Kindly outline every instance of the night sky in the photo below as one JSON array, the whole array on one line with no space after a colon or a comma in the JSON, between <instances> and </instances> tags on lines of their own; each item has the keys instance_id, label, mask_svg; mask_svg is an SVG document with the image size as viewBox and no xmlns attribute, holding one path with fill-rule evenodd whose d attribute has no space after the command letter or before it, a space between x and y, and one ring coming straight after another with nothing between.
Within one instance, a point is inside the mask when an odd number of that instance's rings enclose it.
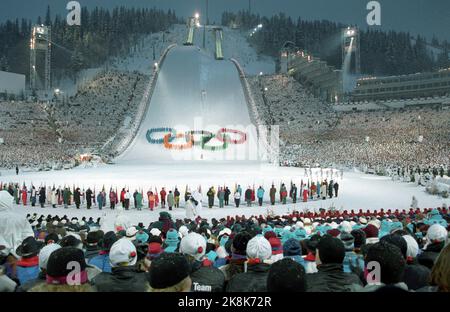
<instances>
[{"instance_id":1,"label":"night sky","mask_svg":"<svg viewBox=\"0 0 450 312\"><path fill-rule=\"evenodd\" d=\"M434 34L440 39L450 40L450 0L379 0L382 7L382 30L392 29L402 31L408 31L414 34L421 34L430 39ZM366 5L370 0L252 0L252 12L267 16L281 12L288 14L295 20L299 17L309 20L318 19L326 19L347 24L354 24L367 28L366 19L367 12ZM156 7L165 9L174 8L177 14L183 16L190 16L196 11L204 12L205 0L80 0L80 5L91 7L99 6L110 7L121 5L140 7ZM66 14L65 6L69 0L0 0L0 19L23 17L35 19L39 15L45 16L47 4L51 5L52 13ZM248 0L209 0L210 6L210 21L220 21L221 14L224 10L235 11L248 8Z\"/></svg>"}]
</instances>

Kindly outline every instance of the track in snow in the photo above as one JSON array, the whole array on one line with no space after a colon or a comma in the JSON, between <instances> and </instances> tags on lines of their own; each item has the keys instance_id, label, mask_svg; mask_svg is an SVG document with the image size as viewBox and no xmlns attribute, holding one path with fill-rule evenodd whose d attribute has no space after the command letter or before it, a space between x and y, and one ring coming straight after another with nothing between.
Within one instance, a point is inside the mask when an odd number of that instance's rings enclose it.
<instances>
[{"instance_id":1,"label":"track in snow","mask_svg":"<svg viewBox=\"0 0 450 312\"><path fill-rule=\"evenodd\" d=\"M177 46L169 52L160 71L149 107L137 135L126 151L115 160L119 164L129 163L140 164L185 160L258 160L256 130L250 120L246 101L238 72L233 63L227 60L216 60L210 55L203 52L200 48L192 46ZM201 131L206 130L215 134L220 128L230 128L246 132L248 140L243 144L229 144L227 149L223 151L207 151L198 146L183 150L166 149L163 144L150 144L147 139L147 131L153 128L174 128L181 133L191 130ZM215 138L208 143L209 146L219 146L223 144ZM187 143L183 137L171 142L176 145ZM152 137L156 139L163 138L164 133L156 133ZM240 139L238 134L229 134L231 139ZM200 141L200 135L196 135L195 140Z\"/></svg>"}]
</instances>

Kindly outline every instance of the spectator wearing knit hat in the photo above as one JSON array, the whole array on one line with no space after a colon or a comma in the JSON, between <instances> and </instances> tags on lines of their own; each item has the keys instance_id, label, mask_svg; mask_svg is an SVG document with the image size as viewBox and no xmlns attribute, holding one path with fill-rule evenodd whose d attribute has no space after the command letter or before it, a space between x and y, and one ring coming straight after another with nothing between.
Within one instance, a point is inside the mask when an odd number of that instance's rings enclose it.
<instances>
[{"instance_id":1,"label":"spectator wearing knit hat","mask_svg":"<svg viewBox=\"0 0 450 312\"><path fill-rule=\"evenodd\" d=\"M364 260L362 256L354 252L354 243L355 239L351 234L347 232L342 232L339 237L343 243L345 248L345 257L343 263L343 268L345 273L353 272L359 275L364 269Z\"/></svg>"},{"instance_id":2,"label":"spectator wearing knit hat","mask_svg":"<svg viewBox=\"0 0 450 312\"><path fill-rule=\"evenodd\" d=\"M42 248L39 253L39 268L40 270L38 275L36 279L31 280L24 284L20 285L20 287L16 290L19 292L25 292L39 284L41 284L45 283L46 279L47 267L48 260L51 254L56 250L61 248L61 246L57 244L53 243L50 243Z\"/></svg>"},{"instance_id":3,"label":"spectator wearing knit hat","mask_svg":"<svg viewBox=\"0 0 450 312\"><path fill-rule=\"evenodd\" d=\"M439 255L439 254L446 244L448 237L448 233L446 229L442 225L438 224L434 224L429 227L427 232L426 239L426 245L425 245L422 253L418 257L418 262L423 265L424 265L431 270Z\"/></svg>"},{"instance_id":4,"label":"spectator wearing knit hat","mask_svg":"<svg viewBox=\"0 0 450 312\"><path fill-rule=\"evenodd\" d=\"M230 243L230 247L231 256L228 261L227 264L219 268L225 275L226 281L230 280L233 276L244 271L244 264L247 260L246 248L249 241L252 237L249 233L244 231L237 234L232 238L228 242Z\"/></svg>"},{"instance_id":5,"label":"spectator wearing knit hat","mask_svg":"<svg viewBox=\"0 0 450 312\"><path fill-rule=\"evenodd\" d=\"M37 278L39 274L39 260L38 255L43 243L35 240L34 237L27 237L22 243L16 250L16 254L20 256L20 258L16 264L16 276L20 283L20 284L24 284L28 282Z\"/></svg>"},{"instance_id":6,"label":"spectator wearing knit hat","mask_svg":"<svg viewBox=\"0 0 450 312\"><path fill-rule=\"evenodd\" d=\"M149 272L147 273L147 277L150 288L150 292L190 292L192 282L189 275L191 269L188 261L185 256L179 253L163 253L161 256L152 261Z\"/></svg>"},{"instance_id":7,"label":"spectator wearing knit hat","mask_svg":"<svg viewBox=\"0 0 450 312\"><path fill-rule=\"evenodd\" d=\"M302 249L299 241L293 238L289 238L283 245L283 254L284 258L289 258L301 265L304 266L305 261L304 260L302 256Z\"/></svg>"},{"instance_id":8,"label":"spectator wearing knit hat","mask_svg":"<svg viewBox=\"0 0 450 312\"><path fill-rule=\"evenodd\" d=\"M272 249L268 240L261 235L257 235L248 241L246 253L248 257L248 261L245 264L244 272L237 274L231 278L226 288L227 292L267 292L267 278L270 266L266 261L269 260L272 254Z\"/></svg>"},{"instance_id":9,"label":"spectator wearing knit hat","mask_svg":"<svg viewBox=\"0 0 450 312\"><path fill-rule=\"evenodd\" d=\"M363 285L358 277L358 276L352 273L344 273L343 268L343 261L345 257L345 247L340 239L326 235L321 238L317 245L316 260L318 272L307 276L308 292L336 292L349 291L354 284L359 285Z\"/></svg>"},{"instance_id":10,"label":"spectator wearing knit hat","mask_svg":"<svg viewBox=\"0 0 450 312\"><path fill-rule=\"evenodd\" d=\"M180 239L179 238L179 233L174 229L170 229L166 234L166 238L164 241L163 246L164 252L169 253L178 251Z\"/></svg>"},{"instance_id":11,"label":"spectator wearing knit hat","mask_svg":"<svg viewBox=\"0 0 450 312\"><path fill-rule=\"evenodd\" d=\"M366 236L366 244L368 245L377 243L379 240L379 231L377 227L373 224L369 224L362 230L365 232Z\"/></svg>"},{"instance_id":12,"label":"spectator wearing knit hat","mask_svg":"<svg viewBox=\"0 0 450 312\"><path fill-rule=\"evenodd\" d=\"M98 255L100 248L98 245L99 242L102 238L104 234L103 231L90 231L87 235L85 245L85 256L88 262L90 258L92 258Z\"/></svg>"},{"instance_id":13,"label":"spectator wearing knit hat","mask_svg":"<svg viewBox=\"0 0 450 312\"><path fill-rule=\"evenodd\" d=\"M374 274L374 280L367 280L368 284L364 288L360 289L356 288L356 291L372 292L386 285L401 288L399 289L408 290L408 286L403 282L404 272L406 265L406 261L399 247L396 246L386 241L381 241L381 242L374 244L369 248L365 261L366 265L371 262L375 262L379 264L379 275Z\"/></svg>"},{"instance_id":14,"label":"spectator wearing knit hat","mask_svg":"<svg viewBox=\"0 0 450 312\"><path fill-rule=\"evenodd\" d=\"M187 258L191 267L190 277L192 281L191 291L196 292L222 292L224 289L225 281L225 277L223 273L212 265L212 262L207 260L205 256L206 246L206 242L203 236L197 233L193 232L182 238L180 245L180 253L184 254Z\"/></svg>"},{"instance_id":15,"label":"spectator wearing knit hat","mask_svg":"<svg viewBox=\"0 0 450 312\"><path fill-rule=\"evenodd\" d=\"M271 262L275 262L280 260L283 259L283 247L282 243L280 239L276 237L272 237L268 239L272 249L272 255L270 258Z\"/></svg>"},{"instance_id":16,"label":"spectator wearing knit hat","mask_svg":"<svg viewBox=\"0 0 450 312\"><path fill-rule=\"evenodd\" d=\"M52 252L48 260L47 265L46 283L38 284L27 291L32 292L90 292L95 291L89 283L88 274L86 270L87 266L85 260L83 251L77 248L71 247L63 247ZM78 263L77 267L72 266L73 263Z\"/></svg>"},{"instance_id":17,"label":"spectator wearing knit hat","mask_svg":"<svg viewBox=\"0 0 450 312\"><path fill-rule=\"evenodd\" d=\"M98 243L100 250L96 256L88 260L89 265L94 266L98 268L103 272L111 273L111 266L109 257L109 253L112 245L117 241L117 237L113 231L105 233Z\"/></svg>"},{"instance_id":18,"label":"spectator wearing knit hat","mask_svg":"<svg viewBox=\"0 0 450 312\"><path fill-rule=\"evenodd\" d=\"M112 245L109 254L110 261L112 268L111 273L102 272L93 279L92 283L98 292L143 292L148 291L148 283L144 272L139 272L136 267L137 257L137 251L135 246L131 241L126 238L121 238Z\"/></svg>"},{"instance_id":19,"label":"spectator wearing knit hat","mask_svg":"<svg viewBox=\"0 0 450 312\"><path fill-rule=\"evenodd\" d=\"M267 281L267 291L270 292L305 292L307 287L306 282L306 274L303 266L295 261L289 258L285 258L273 264L272 264L268 274Z\"/></svg>"}]
</instances>

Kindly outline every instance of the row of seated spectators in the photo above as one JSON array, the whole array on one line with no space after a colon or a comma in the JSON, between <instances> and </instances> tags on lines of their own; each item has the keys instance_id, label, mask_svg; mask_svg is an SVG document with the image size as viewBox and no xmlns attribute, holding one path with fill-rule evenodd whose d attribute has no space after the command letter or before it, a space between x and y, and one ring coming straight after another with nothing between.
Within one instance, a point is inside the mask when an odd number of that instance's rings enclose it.
<instances>
[{"instance_id":1,"label":"row of seated spectators","mask_svg":"<svg viewBox=\"0 0 450 312\"><path fill-rule=\"evenodd\" d=\"M255 292L275 291L290 292L314 291L325 292L358 292L392 290L401 291L449 291L450 248L448 244L448 223L450 216L447 208L369 213L364 212L341 214L323 211L319 214L293 212L283 216L239 216L207 220L199 217L194 220L173 220L168 211L161 212L159 218L147 226L141 223L135 224L124 214L118 215L113 229L102 229L102 220L70 218L66 217L29 215L27 225L33 236L26 237L17 247L5 246L2 253L7 257L5 273L1 279L3 289L11 291L132 291ZM66 267L70 261L77 261L81 268L79 286L65 283L70 272ZM367 263L379 263L380 271L367 275ZM9 242L8 233L0 233L5 242ZM6 196L7 192L0 192L0 198Z\"/></svg>"}]
</instances>

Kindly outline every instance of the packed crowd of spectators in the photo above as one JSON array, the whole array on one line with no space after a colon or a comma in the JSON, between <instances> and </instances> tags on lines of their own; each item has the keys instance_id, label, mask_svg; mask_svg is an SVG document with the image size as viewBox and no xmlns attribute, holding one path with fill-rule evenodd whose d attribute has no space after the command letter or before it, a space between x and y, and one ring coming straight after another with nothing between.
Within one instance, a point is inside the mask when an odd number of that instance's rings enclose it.
<instances>
[{"instance_id":1,"label":"packed crowd of spectators","mask_svg":"<svg viewBox=\"0 0 450 312\"><path fill-rule=\"evenodd\" d=\"M26 219L12 212L13 197L5 191L0 191L0 240L3 269L0 274L0 291L55 292L67 291L86 292L114 292L118 291L139 292L177 292L181 291L204 292L316 292L419 291L450 292L450 248L448 244L448 224L450 217L447 207L427 209L364 211L293 212L288 215L239 216L207 220L202 218L173 220L169 212L161 211L159 219L147 225L132 223L125 214L118 214L111 230L104 228L101 220L61 216L28 215ZM72 261L79 263L79 271L72 271L68 265ZM372 272L374 263L380 266Z\"/></svg>"},{"instance_id":2,"label":"packed crowd of spectators","mask_svg":"<svg viewBox=\"0 0 450 312\"><path fill-rule=\"evenodd\" d=\"M313 96L294 79L283 75L253 77L249 79L263 123L280 126L281 151L280 162L287 165L310 166L320 165L324 166L341 165L352 167L356 166L377 167L395 166L403 168L414 166L438 168L441 166L448 167L450 163L449 155L450 145L450 110L431 108L413 108L394 110L340 112L334 111L330 107Z\"/></svg>"},{"instance_id":3,"label":"packed crowd of spectators","mask_svg":"<svg viewBox=\"0 0 450 312\"><path fill-rule=\"evenodd\" d=\"M57 96L50 103L23 102L0 102L0 138L3 138L3 144L0 144L0 168L53 166L54 164L67 162L80 153L99 151L107 141L114 139L114 134L120 129L132 122L149 78L137 72L106 71L100 73L90 82L80 87L75 95L67 98Z\"/></svg>"}]
</instances>

